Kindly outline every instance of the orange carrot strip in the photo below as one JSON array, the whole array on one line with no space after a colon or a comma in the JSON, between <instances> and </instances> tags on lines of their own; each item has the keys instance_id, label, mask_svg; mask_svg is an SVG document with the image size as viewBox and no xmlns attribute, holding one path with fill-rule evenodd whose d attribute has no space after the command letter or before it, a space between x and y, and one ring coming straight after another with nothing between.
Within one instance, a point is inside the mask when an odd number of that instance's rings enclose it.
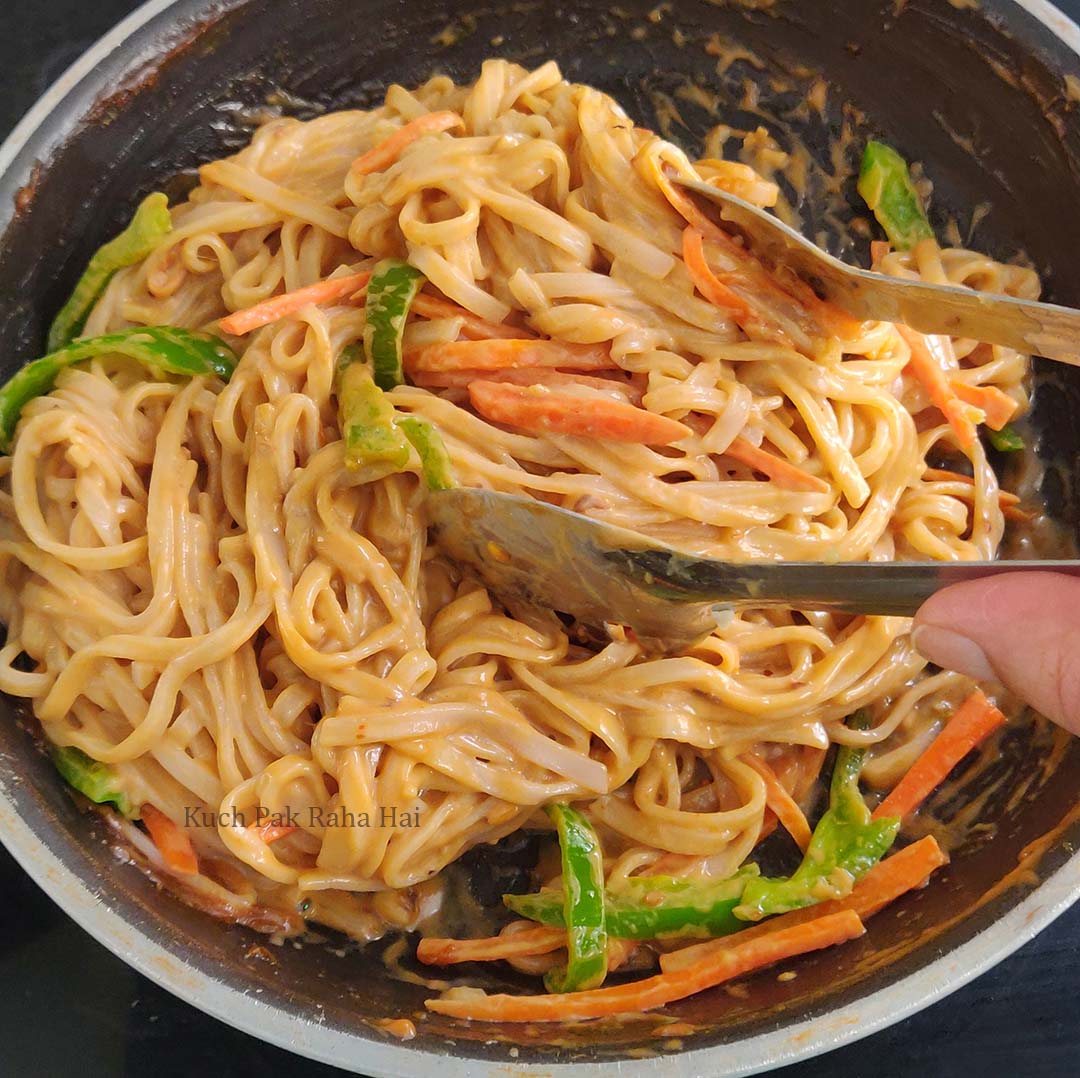
<instances>
[{"instance_id":1,"label":"orange carrot strip","mask_svg":"<svg viewBox=\"0 0 1080 1078\"><path fill-rule=\"evenodd\" d=\"M350 167L353 176L358 177L374 172L384 170L396 161L405 148L422 136L447 130L456 127L464 127L464 122L458 114L448 111L425 114L409 122L374 147L355 159Z\"/></svg>"},{"instance_id":2,"label":"orange carrot strip","mask_svg":"<svg viewBox=\"0 0 1080 1078\"><path fill-rule=\"evenodd\" d=\"M703 214L688 193L675 186L660 164L649 158L648 172L674 210L701 237L719 244L747 275L747 282L757 293L768 294L801 305L821 329L844 340L852 340L862 332L862 323L835 305L819 297L805 281L795 277L788 288L776 280L754 255L728 233ZM754 326L761 332L769 332L772 337L786 343L786 336L771 330L759 319ZM718 306L733 310L730 297L724 302L717 302L694 280L699 292ZM690 269L686 246L687 235L683 232L683 258ZM724 287L724 282L717 279L717 283Z\"/></svg>"},{"instance_id":3,"label":"orange carrot strip","mask_svg":"<svg viewBox=\"0 0 1080 1078\"><path fill-rule=\"evenodd\" d=\"M768 919L732 935L702 942L661 955L660 964L663 972L674 972L692 965L708 955L729 949L740 941L757 938L825 915L850 910L865 921L902 895L924 884L936 869L947 863L948 858L932 836L926 836L875 865L845 898L825 902Z\"/></svg>"},{"instance_id":4,"label":"orange carrot strip","mask_svg":"<svg viewBox=\"0 0 1080 1078\"><path fill-rule=\"evenodd\" d=\"M447 965L472 961L489 961L545 955L566 947L567 940L565 928L539 925L531 926L516 933L478 939L424 938L418 943L417 959L429 965ZM608 967L610 972L626 964L638 949L640 941L611 938L608 942Z\"/></svg>"},{"instance_id":5,"label":"orange carrot strip","mask_svg":"<svg viewBox=\"0 0 1080 1078\"><path fill-rule=\"evenodd\" d=\"M584 371L618 369L610 357L610 348L605 345L581 345L546 339L497 339L438 343L425 346L407 354L404 361L410 371L440 371L469 369L486 371L535 366Z\"/></svg>"},{"instance_id":6,"label":"orange carrot strip","mask_svg":"<svg viewBox=\"0 0 1080 1078\"><path fill-rule=\"evenodd\" d=\"M799 491L826 492L831 488L825 481L808 473L780 457L754 445L742 437L738 435L723 453L728 456L767 476L783 489Z\"/></svg>"},{"instance_id":7,"label":"orange carrot strip","mask_svg":"<svg viewBox=\"0 0 1080 1078\"><path fill-rule=\"evenodd\" d=\"M1025 523L1029 522L1035 519L1037 513L1031 510L1024 509L1018 505L1008 505L1002 504L1002 511L1003 517L1007 520Z\"/></svg>"},{"instance_id":8,"label":"orange carrot strip","mask_svg":"<svg viewBox=\"0 0 1080 1078\"><path fill-rule=\"evenodd\" d=\"M893 816L903 818L914 812L947 776L965 755L1007 721L1004 714L993 705L981 691L975 690L956 711L942 730L885 799L872 813L874 819Z\"/></svg>"},{"instance_id":9,"label":"orange carrot strip","mask_svg":"<svg viewBox=\"0 0 1080 1078\"><path fill-rule=\"evenodd\" d=\"M480 939L424 938L419 942L416 953L419 961L431 965L445 965L473 961L486 961L546 954L567 946L566 928L536 925L515 933Z\"/></svg>"},{"instance_id":10,"label":"orange carrot strip","mask_svg":"<svg viewBox=\"0 0 1080 1078\"><path fill-rule=\"evenodd\" d=\"M777 284L760 263L725 232L713 225L710 232L703 229L703 217L687 227L683 233L683 259L695 287L706 299L729 312L733 318L745 331L786 346L793 346L788 333L753 312L748 303L711 269L705 258L703 244L705 237L718 244L737 262L745 277L742 283L757 295L778 297L787 304L793 303L792 298ZM729 280L736 275L728 273Z\"/></svg>"},{"instance_id":11,"label":"orange carrot strip","mask_svg":"<svg viewBox=\"0 0 1080 1078\"><path fill-rule=\"evenodd\" d=\"M371 272L366 271L341 277L324 280L297 290L274 297L256 305L233 313L219 321L219 327L222 332L232 335L240 336L292 314L310 304L322 304L334 302L352 296L367 284L371 276Z\"/></svg>"},{"instance_id":12,"label":"orange carrot strip","mask_svg":"<svg viewBox=\"0 0 1080 1078\"><path fill-rule=\"evenodd\" d=\"M653 154L642 154L637 160L648 178L652 178L672 208L691 226L705 237L728 248L738 246L731 236L701 211L691 197L682 189L674 185L659 160Z\"/></svg>"},{"instance_id":13,"label":"orange carrot strip","mask_svg":"<svg viewBox=\"0 0 1080 1078\"><path fill-rule=\"evenodd\" d=\"M995 430L1001 430L1011 419L1018 409L1018 403L997 387L993 386L975 386L954 378L950 383L953 391L962 401L979 409L985 413L987 425Z\"/></svg>"},{"instance_id":14,"label":"orange carrot strip","mask_svg":"<svg viewBox=\"0 0 1080 1078\"><path fill-rule=\"evenodd\" d=\"M520 386L484 380L470 383L468 389L472 406L487 420L538 434L563 434L596 439L652 445L667 445L680 440L690 434L689 428L674 420L610 398L577 396L550 390L542 386Z\"/></svg>"},{"instance_id":15,"label":"orange carrot strip","mask_svg":"<svg viewBox=\"0 0 1080 1078\"><path fill-rule=\"evenodd\" d=\"M743 755L742 760L763 778L766 788L766 803L804 853L811 842L812 832L804 814L789 792L782 784L773 770L766 761L755 753L751 752Z\"/></svg>"},{"instance_id":16,"label":"orange carrot strip","mask_svg":"<svg viewBox=\"0 0 1080 1078\"><path fill-rule=\"evenodd\" d=\"M850 911L843 911L736 945L728 950L707 956L700 961L675 973L662 973L639 981L606 988L542 996L491 995L477 998L440 998L426 1001L426 1007L435 1012L466 1019L507 1022L582 1020L615 1014L645 1011L668 1004L779 961L844 942L862 935L865 930L858 916Z\"/></svg>"},{"instance_id":17,"label":"orange carrot strip","mask_svg":"<svg viewBox=\"0 0 1080 1078\"><path fill-rule=\"evenodd\" d=\"M520 385L571 386L580 386L608 392L618 392L634 403L639 403L642 395L638 387L621 379L600 377L559 371L551 368L527 367L497 371L467 370L418 372L411 377L415 385L425 388L466 388L472 381L483 380Z\"/></svg>"},{"instance_id":18,"label":"orange carrot strip","mask_svg":"<svg viewBox=\"0 0 1080 1078\"><path fill-rule=\"evenodd\" d=\"M830 488L826 482L808 473L780 457L756 446L743 437L737 436L723 454L767 475L785 489L824 492ZM696 433L704 437L712 428L715 418L699 413L689 413L683 421Z\"/></svg>"},{"instance_id":19,"label":"orange carrot strip","mask_svg":"<svg viewBox=\"0 0 1080 1078\"><path fill-rule=\"evenodd\" d=\"M750 320L752 316L751 310L745 301L718 277L709 266L705 257L702 233L693 226L687 226L683 233L682 249L684 262L696 289L711 303L728 311L740 322Z\"/></svg>"},{"instance_id":20,"label":"orange carrot strip","mask_svg":"<svg viewBox=\"0 0 1080 1078\"><path fill-rule=\"evenodd\" d=\"M261 824L255 823L249 825L249 829L257 833L258 837L265 843L270 844L293 833L299 829L295 825L287 824L276 824L269 821Z\"/></svg>"},{"instance_id":21,"label":"orange carrot strip","mask_svg":"<svg viewBox=\"0 0 1080 1078\"><path fill-rule=\"evenodd\" d=\"M950 383L945 370L938 364L926 343L925 336L897 322L896 328L901 337L908 343L911 350L911 357L906 369L925 387L933 405L943 413L956 435L959 443L964 448L970 447L976 439L976 425L982 418L981 412L960 400Z\"/></svg>"},{"instance_id":22,"label":"orange carrot strip","mask_svg":"<svg viewBox=\"0 0 1080 1078\"><path fill-rule=\"evenodd\" d=\"M440 297L421 292L414 298L411 309L423 317L430 319L459 318L463 319L462 334L470 340L481 340L515 338L531 339L534 335L527 329L505 323L493 323L481 318L468 310Z\"/></svg>"},{"instance_id":23,"label":"orange carrot strip","mask_svg":"<svg viewBox=\"0 0 1080 1078\"><path fill-rule=\"evenodd\" d=\"M155 845L162 856L167 867L172 871L180 874L191 875L197 874L199 870L197 857L188 835L170 818L151 804L147 803L141 807L140 816Z\"/></svg>"},{"instance_id":24,"label":"orange carrot strip","mask_svg":"<svg viewBox=\"0 0 1080 1078\"><path fill-rule=\"evenodd\" d=\"M891 251L891 246L888 241L878 240L870 242L871 263L872 267L876 267Z\"/></svg>"},{"instance_id":25,"label":"orange carrot strip","mask_svg":"<svg viewBox=\"0 0 1080 1078\"><path fill-rule=\"evenodd\" d=\"M923 885L934 871L948 862L948 857L933 836L927 836L893 854L873 867L856 885L848 896L835 902L836 907L853 910L862 919L870 918L901 895Z\"/></svg>"},{"instance_id":26,"label":"orange carrot strip","mask_svg":"<svg viewBox=\"0 0 1080 1078\"><path fill-rule=\"evenodd\" d=\"M775 813L771 810L767 808L763 816L761 826L755 844L763 841L773 833L778 825L779 821Z\"/></svg>"}]
</instances>

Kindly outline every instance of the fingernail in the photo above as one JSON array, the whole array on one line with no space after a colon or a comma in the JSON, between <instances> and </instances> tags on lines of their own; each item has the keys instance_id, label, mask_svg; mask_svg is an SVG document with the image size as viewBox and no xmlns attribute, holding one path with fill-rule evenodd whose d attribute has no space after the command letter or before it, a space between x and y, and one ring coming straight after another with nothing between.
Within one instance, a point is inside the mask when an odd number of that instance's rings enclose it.
<instances>
[{"instance_id":1,"label":"fingernail","mask_svg":"<svg viewBox=\"0 0 1080 1078\"><path fill-rule=\"evenodd\" d=\"M912 634L912 643L918 652L929 661L943 668L966 675L976 680L996 680L996 675L984 651L975 641L954 631L937 626L924 624L916 627Z\"/></svg>"}]
</instances>

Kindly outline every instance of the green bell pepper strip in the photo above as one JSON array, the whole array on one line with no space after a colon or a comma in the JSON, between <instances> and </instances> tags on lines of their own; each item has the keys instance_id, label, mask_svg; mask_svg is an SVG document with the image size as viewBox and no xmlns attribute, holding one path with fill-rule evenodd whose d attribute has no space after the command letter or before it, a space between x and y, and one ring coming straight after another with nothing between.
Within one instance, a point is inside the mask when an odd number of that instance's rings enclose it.
<instances>
[{"instance_id":1,"label":"green bell pepper strip","mask_svg":"<svg viewBox=\"0 0 1080 1078\"><path fill-rule=\"evenodd\" d=\"M404 416L396 420L397 425L416 450L421 462L423 477L428 490L448 490L457 485L455 480L449 455L439 432L429 421L413 416Z\"/></svg>"},{"instance_id":2,"label":"green bell pepper strip","mask_svg":"<svg viewBox=\"0 0 1080 1078\"><path fill-rule=\"evenodd\" d=\"M758 866L751 864L743 868L734 876L721 881L698 880L664 876L628 878L616 891L606 890L604 897L607 934L614 938L645 940L663 938L724 936L746 928L746 922L734 916L734 908L740 903L747 881L758 874ZM552 926L564 927L563 895L559 892L550 891L524 895L504 895L504 903L520 916Z\"/></svg>"},{"instance_id":3,"label":"green bell pepper strip","mask_svg":"<svg viewBox=\"0 0 1080 1078\"><path fill-rule=\"evenodd\" d=\"M993 448L1000 452L1012 452L1022 450L1025 446L1023 438L1011 424L1007 424L998 431L987 428L986 433L987 439Z\"/></svg>"},{"instance_id":4,"label":"green bell pepper strip","mask_svg":"<svg viewBox=\"0 0 1080 1078\"><path fill-rule=\"evenodd\" d=\"M115 272L140 261L152 253L172 228L167 196L159 191L147 196L140 204L127 227L118 235L98 249L92 257L69 298L50 326L47 342L48 351L54 352L78 336L91 310Z\"/></svg>"},{"instance_id":5,"label":"green bell pepper strip","mask_svg":"<svg viewBox=\"0 0 1080 1078\"><path fill-rule=\"evenodd\" d=\"M135 327L99 337L79 339L43 357L28 363L0 388L0 453L9 451L21 410L29 401L51 391L60 372L73 364L102 355L119 354L135 360L158 372L185 376L212 375L228 380L237 362L235 354L223 341L213 335L172 327Z\"/></svg>"},{"instance_id":6,"label":"green bell pepper strip","mask_svg":"<svg viewBox=\"0 0 1080 1078\"><path fill-rule=\"evenodd\" d=\"M934 238L934 234L925 213L921 199L912 182L907 163L895 149L881 142L869 141L864 151L858 182L858 191L897 250L908 250L921 240Z\"/></svg>"},{"instance_id":7,"label":"green bell pepper strip","mask_svg":"<svg viewBox=\"0 0 1080 1078\"><path fill-rule=\"evenodd\" d=\"M344 349L339 361L337 379L340 424L345 445L347 462L352 468L379 466L390 471L400 471L408 465L410 443L419 455L423 479L429 490L446 490L456 485L449 456L439 433L429 421L416 416L398 416L390 400L374 381L370 367L364 362L361 349L355 344Z\"/></svg>"},{"instance_id":8,"label":"green bell pepper strip","mask_svg":"<svg viewBox=\"0 0 1080 1078\"><path fill-rule=\"evenodd\" d=\"M858 183L859 192L897 250L908 250L919 240L935 238L926 215L922 202L911 180L907 163L891 146L871 140L865 148ZM987 438L992 447L1002 452L1012 452L1024 448L1024 441L1010 424L998 431L987 429Z\"/></svg>"},{"instance_id":9,"label":"green bell pepper strip","mask_svg":"<svg viewBox=\"0 0 1080 1078\"><path fill-rule=\"evenodd\" d=\"M926 216L922 201L911 180L907 164L893 148L880 142L870 141L865 148L858 183L858 191L886 233L893 246L900 250L908 250L920 240L934 238L933 230ZM1023 439L1010 424L997 431L987 429L987 439L994 448L1002 452L1012 452L1024 448Z\"/></svg>"},{"instance_id":10,"label":"green bell pepper strip","mask_svg":"<svg viewBox=\"0 0 1080 1078\"><path fill-rule=\"evenodd\" d=\"M355 469L375 465L386 467L391 471L398 471L405 467L409 459L409 443L396 425L394 407L374 381L370 369L359 357L359 350L354 346L346 349L341 358L337 378L337 390L340 426L345 446L346 464Z\"/></svg>"},{"instance_id":11,"label":"green bell pepper strip","mask_svg":"<svg viewBox=\"0 0 1080 1078\"><path fill-rule=\"evenodd\" d=\"M425 281L422 274L406 262L394 259L385 259L374 267L368 286L365 309L364 349L371 365L375 383L380 389L388 390L404 382L402 350L402 340L406 319L413 300Z\"/></svg>"},{"instance_id":12,"label":"green bell pepper strip","mask_svg":"<svg viewBox=\"0 0 1080 1078\"><path fill-rule=\"evenodd\" d=\"M565 968L552 969L545 975L545 985L551 993L573 992L598 987L607 975L607 951L608 935L605 918L603 865L599 841L593 827L581 813L565 804L558 803L547 806L547 811L555 826L559 837L564 887L563 903L564 921L567 927L567 962Z\"/></svg>"},{"instance_id":13,"label":"green bell pepper strip","mask_svg":"<svg viewBox=\"0 0 1080 1078\"><path fill-rule=\"evenodd\" d=\"M758 921L765 917L808 906L827 899L844 897L861 877L882 858L892 845L900 826L898 817L873 820L859 790L858 781L865 750L841 745L837 753L831 782L829 807L815 829L802 863L790 878L753 878L747 884L740 904L735 907L735 915L743 920ZM853 729L868 728L869 718L865 712L858 712L847 722Z\"/></svg>"},{"instance_id":14,"label":"green bell pepper strip","mask_svg":"<svg viewBox=\"0 0 1080 1078\"><path fill-rule=\"evenodd\" d=\"M125 817L131 813L131 806L128 797L118 788L115 775L109 766L94 759L75 746L50 746L50 755L59 773L69 785L97 804L112 803Z\"/></svg>"}]
</instances>

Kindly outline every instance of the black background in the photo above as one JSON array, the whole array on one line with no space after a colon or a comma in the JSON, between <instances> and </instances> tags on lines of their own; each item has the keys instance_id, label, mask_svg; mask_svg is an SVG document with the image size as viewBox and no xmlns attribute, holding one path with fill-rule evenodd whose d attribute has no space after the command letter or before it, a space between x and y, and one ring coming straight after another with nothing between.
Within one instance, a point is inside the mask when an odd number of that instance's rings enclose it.
<instances>
[{"instance_id":1,"label":"black background","mask_svg":"<svg viewBox=\"0 0 1080 1078\"><path fill-rule=\"evenodd\" d=\"M0 987L0 1074L58 1076L90 1075L164 1078L201 1074L230 1078L275 1072L310 1078L330 1078L343 1072L300 1059L239 1033L184 1004L134 972L90 938L53 905L0 848ZM1080 904L1006 962L926 1012L859 1043L782 1071L784 1078L817 1078L824 1075L923 1076L1034 1077L1080 1075ZM4 137L17 120L79 54L138 4L133 0L0 0L0 137ZM1059 0L1058 7L1080 20L1080 0Z\"/></svg>"}]
</instances>

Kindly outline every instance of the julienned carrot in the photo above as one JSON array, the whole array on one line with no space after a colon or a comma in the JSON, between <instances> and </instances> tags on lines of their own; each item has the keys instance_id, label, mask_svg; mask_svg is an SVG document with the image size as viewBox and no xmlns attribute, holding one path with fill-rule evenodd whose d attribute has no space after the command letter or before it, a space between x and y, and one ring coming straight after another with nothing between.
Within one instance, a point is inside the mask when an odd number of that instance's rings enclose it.
<instances>
[{"instance_id":1,"label":"julienned carrot","mask_svg":"<svg viewBox=\"0 0 1080 1078\"><path fill-rule=\"evenodd\" d=\"M995 386L977 386L966 383L958 379L954 379L950 383L953 391L962 401L983 411L986 417L985 423L994 430L1001 430L1014 416L1019 406L1015 400Z\"/></svg>"},{"instance_id":2,"label":"julienned carrot","mask_svg":"<svg viewBox=\"0 0 1080 1078\"><path fill-rule=\"evenodd\" d=\"M351 297L366 286L371 276L371 272L366 271L340 277L327 279L291 292L277 296L251 307L235 312L220 320L219 327L222 332L232 335L240 336L292 314L311 304L324 304Z\"/></svg>"},{"instance_id":3,"label":"julienned carrot","mask_svg":"<svg viewBox=\"0 0 1080 1078\"><path fill-rule=\"evenodd\" d=\"M737 436L723 453L766 475L784 489L823 492L830 490L827 483L774 454L760 448L741 436ZM692 430L703 437L711 429L715 418L699 413L691 413L685 417L685 421Z\"/></svg>"},{"instance_id":4,"label":"julienned carrot","mask_svg":"<svg viewBox=\"0 0 1080 1078\"><path fill-rule=\"evenodd\" d=\"M934 357L923 335L897 322L896 328L901 337L909 344L911 357L906 369L925 387L933 405L941 411L954 431L961 447L968 448L974 443L977 434L976 425L985 418L981 410L961 400L950 383L945 370Z\"/></svg>"},{"instance_id":5,"label":"julienned carrot","mask_svg":"<svg viewBox=\"0 0 1080 1078\"><path fill-rule=\"evenodd\" d=\"M725 309L745 331L788 347L792 346L791 338L783 329L754 314L747 303L709 267L704 255L703 240L707 238L720 246L739 266L744 283L754 294L764 297L770 295L790 304L793 300L770 276L763 266L728 234L704 217L687 197L670 183L661 171L662 189L672 205L690 223L683 233L683 258L695 287L709 301Z\"/></svg>"},{"instance_id":6,"label":"julienned carrot","mask_svg":"<svg viewBox=\"0 0 1080 1078\"><path fill-rule=\"evenodd\" d=\"M494 323L481 318L468 310L440 297L421 292L413 300L411 309L423 317L430 319L461 318L463 320L462 335L471 340L485 340L511 338L532 339L534 335L526 329L505 323Z\"/></svg>"},{"instance_id":7,"label":"julienned carrot","mask_svg":"<svg viewBox=\"0 0 1080 1078\"><path fill-rule=\"evenodd\" d=\"M269 821L264 823L249 825L250 829L256 832L263 842L270 844L293 833L298 829L295 825L287 824L279 824Z\"/></svg>"},{"instance_id":8,"label":"julienned carrot","mask_svg":"<svg viewBox=\"0 0 1080 1078\"><path fill-rule=\"evenodd\" d=\"M695 287L709 302L730 312L733 318L741 323L750 320L752 316L751 310L745 301L716 275L708 264L704 253L703 234L696 228L690 224L683 232L682 252L685 265Z\"/></svg>"},{"instance_id":9,"label":"julienned carrot","mask_svg":"<svg viewBox=\"0 0 1080 1078\"><path fill-rule=\"evenodd\" d=\"M728 233L708 218L687 193L674 185L661 164L654 157L646 155L643 160L647 163L648 173L655 181L668 202L698 235L721 246L730 258L734 258L747 279L746 283L757 293L800 304L821 330L844 339L854 339L861 331L861 323L827 301L821 300L806 283L797 278L791 283L796 295L772 276L762 263ZM782 343L789 343L783 331L773 328L770 335ZM759 321L754 324L759 329L771 329ZM686 255L686 235L684 231L684 260L689 265ZM718 305L728 306L727 302Z\"/></svg>"},{"instance_id":10,"label":"julienned carrot","mask_svg":"<svg viewBox=\"0 0 1080 1078\"><path fill-rule=\"evenodd\" d=\"M934 871L948 862L948 857L933 836L926 836L878 863L856 885L851 895L835 903L839 907L854 910L863 920L871 917L904 893L923 885Z\"/></svg>"},{"instance_id":11,"label":"julienned carrot","mask_svg":"<svg viewBox=\"0 0 1080 1078\"><path fill-rule=\"evenodd\" d=\"M447 130L456 127L464 127L464 122L458 114L450 111L442 111L421 116L406 124L380 143L355 159L351 166L351 173L357 177L385 169L395 162L405 148L422 136Z\"/></svg>"},{"instance_id":12,"label":"julienned carrot","mask_svg":"<svg viewBox=\"0 0 1080 1078\"><path fill-rule=\"evenodd\" d=\"M533 925L516 933L478 939L424 938L419 942L416 953L419 961L431 965L446 965L474 961L487 961L546 954L566 946L567 936L565 928L541 925Z\"/></svg>"},{"instance_id":13,"label":"julienned carrot","mask_svg":"<svg viewBox=\"0 0 1080 1078\"><path fill-rule=\"evenodd\" d=\"M828 492L829 486L825 481L803 470L780 457L754 445L743 437L737 436L723 453L766 475L781 488L795 491Z\"/></svg>"},{"instance_id":14,"label":"julienned carrot","mask_svg":"<svg viewBox=\"0 0 1080 1078\"><path fill-rule=\"evenodd\" d=\"M586 371L618 369L610 356L610 348L605 345L582 345L547 339L493 339L447 342L428 345L406 354L405 363L410 371L495 370L524 367L542 367Z\"/></svg>"},{"instance_id":15,"label":"julienned carrot","mask_svg":"<svg viewBox=\"0 0 1080 1078\"><path fill-rule=\"evenodd\" d=\"M872 812L873 819L890 816L903 818L914 812L947 776L965 755L1006 722L1004 714L993 705L981 691L976 690L960 706L938 735L880 805Z\"/></svg>"},{"instance_id":16,"label":"julienned carrot","mask_svg":"<svg viewBox=\"0 0 1080 1078\"><path fill-rule=\"evenodd\" d=\"M974 496L974 477L944 469L926 468L923 473L923 480L934 482L945 482L962 483L968 490L972 499ZM1032 519L1033 514L1019 507L1020 500L1019 496L1011 492L1001 490L999 494L999 504L1005 517L1012 520L1027 521Z\"/></svg>"},{"instance_id":17,"label":"julienned carrot","mask_svg":"<svg viewBox=\"0 0 1080 1078\"><path fill-rule=\"evenodd\" d=\"M473 381L484 380L521 385L540 385L560 387L580 386L607 392L618 392L633 403L639 403L642 395L638 387L622 379L600 377L559 371L551 368L529 367L497 371L469 370L427 372L417 372L411 377L415 385L425 388L465 388Z\"/></svg>"},{"instance_id":18,"label":"julienned carrot","mask_svg":"<svg viewBox=\"0 0 1080 1078\"><path fill-rule=\"evenodd\" d=\"M663 972L674 972L694 964L709 955L729 949L736 943L802 924L824 915L848 910L854 912L864 921L907 892L923 885L936 869L947 863L948 858L932 836L927 836L892 855L872 867L845 898L826 902L767 919L736 934L702 942L661 955L660 964Z\"/></svg>"},{"instance_id":19,"label":"julienned carrot","mask_svg":"<svg viewBox=\"0 0 1080 1078\"><path fill-rule=\"evenodd\" d=\"M738 246L730 235L717 225L702 212L692 198L683 190L674 185L657 157L652 154L642 154L638 159L645 168L647 176L653 180L671 206L684 220L704 237L722 245L726 248Z\"/></svg>"},{"instance_id":20,"label":"julienned carrot","mask_svg":"<svg viewBox=\"0 0 1080 1078\"><path fill-rule=\"evenodd\" d=\"M188 835L171 819L153 805L148 803L141 807L140 816L167 867L172 871L180 874L191 875L198 873L198 860Z\"/></svg>"},{"instance_id":21,"label":"julienned carrot","mask_svg":"<svg viewBox=\"0 0 1080 1078\"><path fill-rule=\"evenodd\" d=\"M420 941L416 951L418 960L430 965L446 965L474 961L490 961L549 954L565 947L567 941L566 930L561 927L531 925L517 933L479 939L425 938ZM608 971L613 971L626 963L639 947L641 941L612 938L608 942Z\"/></svg>"},{"instance_id":22,"label":"julienned carrot","mask_svg":"<svg viewBox=\"0 0 1080 1078\"><path fill-rule=\"evenodd\" d=\"M662 973L643 980L606 988L540 996L493 995L470 998L442 998L425 1001L427 1008L438 1013L473 1020L507 1022L585 1020L609 1015L649 1010L681 999L779 961L844 942L864 934L862 922L856 914L848 910L826 916L735 945L674 973Z\"/></svg>"},{"instance_id":23,"label":"julienned carrot","mask_svg":"<svg viewBox=\"0 0 1080 1078\"><path fill-rule=\"evenodd\" d=\"M812 832L804 814L789 792L783 785L769 764L755 753L751 752L743 756L742 760L763 778L766 789L766 803L797 844L804 853L811 842Z\"/></svg>"},{"instance_id":24,"label":"julienned carrot","mask_svg":"<svg viewBox=\"0 0 1080 1078\"><path fill-rule=\"evenodd\" d=\"M471 382L468 388L471 402L478 413L488 420L537 434L562 434L603 440L651 445L667 445L679 441L691 433L688 427L674 420L607 397L586 397L552 390L540 385L522 386L483 380Z\"/></svg>"}]
</instances>

